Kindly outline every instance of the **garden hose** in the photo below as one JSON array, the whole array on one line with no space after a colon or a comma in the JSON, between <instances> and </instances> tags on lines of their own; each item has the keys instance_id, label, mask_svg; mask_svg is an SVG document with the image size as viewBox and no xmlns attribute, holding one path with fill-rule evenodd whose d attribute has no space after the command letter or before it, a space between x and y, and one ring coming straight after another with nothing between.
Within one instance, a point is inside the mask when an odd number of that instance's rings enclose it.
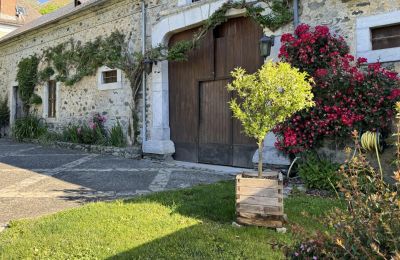
<instances>
[{"instance_id":1,"label":"garden hose","mask_svg":"<svg viewBox=\"0 0 400 260\"><path fill-rule=\"evenodd\" d=\"M383 143L381 142L382 138L382 136L380 132L379 131L375 132L368 131L364 133L363 133L361 137L361 145L365 150L369 151L373 151L375 150L379 167L381 176L381 179L383 179L383 173L379 155L379 153L383 151Z\"/></svg>"}]
</instances>

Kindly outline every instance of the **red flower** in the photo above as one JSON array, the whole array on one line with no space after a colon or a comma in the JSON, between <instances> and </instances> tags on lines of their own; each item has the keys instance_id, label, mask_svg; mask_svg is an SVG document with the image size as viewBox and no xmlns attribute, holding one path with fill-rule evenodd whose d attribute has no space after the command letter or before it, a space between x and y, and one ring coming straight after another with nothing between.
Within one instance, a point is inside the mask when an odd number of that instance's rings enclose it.
<instances>
[{"instance_id":1,"label":"red flower","mask_svg":"<svg viewBox=\"0 0 400 260\"><path fill-rule=\"evenodd\" d=\"M316 26L315 28L315 32L320 35L324 36L329 34L329 28L326 26Z\"/></svg>"},{"instance_id":2,"label":"red flower","mask_svg":"<svg viewBox=\"0 0 400 260\"><path fill-rule=\"evenodd\" d=\"M326 69L317 69L315 75L317 77L324 77L328 74L328 70Z\"/></svg>"},{"instance_id":3,"label":"red flower","mask_svg":"<svg viewBox=\"0 0 400 260\"><path fill-rule=\"evenodd\" d=\"M357 60L357 62L359 65L365 63L367 63L367 59L363 57L359 57Z\"/></svg>"},{"instance_id":4,"label":"red flower","mask_svg":"<svg viewBox=\"0 0 400 260\"><path fill-rule=\"evenodd\" d=\"M310 27L309 25L305 24L302 24L298 25L295 31L295 33L298 37L299 36L309 31Z\"/></svg>"},{"instance_id":5,"label":"red flower","mask_svg":"<svg viewBox=\"0 0 400 260\"><path fill-rule=\"evenodd\" d=\"M295 38L292 34L288 33L284 34L281 37L281 41L282 43L291 42L295 40Z\"/></svg>"},{"instance_id":6,"label":"red flower","mask_svg":"<svg viewBox=\"0 0 400 260\"><path fill-rule=\"evenodd\" d=\"M394 100L398 98L400 95L400 89L393 89L391 92L391 93L389 97L390 100Z\"/></svg>"}]
</instances>

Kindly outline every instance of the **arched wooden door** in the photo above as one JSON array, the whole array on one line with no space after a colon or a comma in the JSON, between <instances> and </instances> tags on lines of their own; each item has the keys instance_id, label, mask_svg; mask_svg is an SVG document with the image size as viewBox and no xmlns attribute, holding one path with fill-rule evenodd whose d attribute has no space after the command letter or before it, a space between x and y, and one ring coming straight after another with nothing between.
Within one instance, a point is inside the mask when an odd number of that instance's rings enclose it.
<instances>
[{"instance_id":1,"label":"arched wooden door","mask_svg":"<svg viewBox=\"0 0 400 260\"><path fill-rule=\"evenodd\" d=\"M188 60L183 62L169 62L169 95L171 139L175 142L176 152L174 156L176 160L245 167L252 167L252 157L257 147L254 140L244 136L240 122L233 118L227 102L233 97L225 88L231 79L230 72L237 67L241 67L252 73L256 71L263 63L259 49L259 40L262 35L262 28L249 18L234 18L223 24L214 30L209 32L200 44L198 48L190 53ZM197 29L193 29L171 36L170 45L182 40L190 39Z\"/></svg>"}]
</instances>

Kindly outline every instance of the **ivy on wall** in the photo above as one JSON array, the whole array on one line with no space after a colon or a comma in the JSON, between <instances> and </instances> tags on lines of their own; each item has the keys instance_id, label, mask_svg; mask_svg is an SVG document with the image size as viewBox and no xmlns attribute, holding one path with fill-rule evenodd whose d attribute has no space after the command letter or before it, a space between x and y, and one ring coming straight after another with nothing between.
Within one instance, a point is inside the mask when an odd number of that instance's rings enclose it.
<instances>
[{"instance_id":1,"label":"ivy on wall","mask_svg":"<svg viewBox=\"0 0 400 260\"><path fill-rule=\"evenodd\" d=\"M231 1L224 4L209 17L195 34L191 40L181 41L170 47L161 45L150 49L144 54L137 52L132 53L129 49L128 45L131 35L127 37L119 31L112 32L107 38L98 37L94 41L83 44L79 41L71 40L45 50L41 56L35 55L21 60L18 65L17 80L22 101L29 112L29 105L39 100L34 94L34 88L37 84L45 82L54 76L55 80L62 82L67 86L72 86L87 76L95 75L98 69L103 66L121 69L129 80L132 91L133 106L135 106L137 94L141 86L144 67L144 60L148 59L154 62L163 60L178 61L186 60L188 53L196 47L209 30L213 29L228 20L227 13L229 9L246 9L246 14L257 22L264 28L268 28L273 31L291 21L292 15L290 4L290 0L260 0L252 3ZM268 6L270 10L269 14L264 14L265 9L263 5ZM44 64L43 69L39 70L39 64ZM138 129L128 129L133 133ZM136 111L135 107L131 110Z\"/></svg>"},{"instance_id":2,"label":"ivy on wall","mask_svg":"<svg viewBox=\"0 0 400 260\"><path fill-rule=\"evenodd\" d=\"M20 96L21 100L23 103L23 109L25 113L28 113L31 103L31 98L35 97L34 93L34 89L38 82L38 72L39 58L35 55L22 59L18 64L18 70L16 79L18 83L18 89Z\"/></svg>"}]
</instances>

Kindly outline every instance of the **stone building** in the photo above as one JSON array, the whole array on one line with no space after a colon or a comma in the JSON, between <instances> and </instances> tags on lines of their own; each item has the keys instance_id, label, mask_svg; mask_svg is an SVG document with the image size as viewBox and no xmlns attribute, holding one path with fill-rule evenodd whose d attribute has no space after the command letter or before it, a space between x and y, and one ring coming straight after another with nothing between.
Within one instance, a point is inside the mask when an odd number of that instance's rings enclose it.
<instances>
[{"instance_id":1,"label":"stone building","mask_svg":"<svg viewBox=\"0 0 400 260\"><path fill-rule=\"evenodd\" d=\"M276 36L270 59L276 59L280 46L280 34L294 31L294 24L290 23L273 32L267 29L263 31L248 21L243 10L230 10L227 15L233 18L206 36L205 44L185 62L180 63L163 61L153 65L151 73L145 76L145 85L135 106L139 108L139 124L141 132L141 141L144 153L163 155L174 154L176 159L199 162L239 166L249 166L256 147L239 133L240 127L227 115L226 100L230 98L221 89L226 85L228 73L234 66L243 64L253 70L263 62L259 54L258 41L263 34ZM0 96L9 96L12 123L18 115L19 103L16 79L17 64L21 59L73 38L83 43L94 40L98 36L106 36L117 29L127 35L132 34L130 45L132 52L188 38L210 15L226 1L160 0L145 1L145 7L140 1L126 0L80 0L73 3L51 14L44 16L0 39ZM400 0L373 1L369 0L299 0L298 18L295 22L313 25L328 25L336 34L344 36L354 55L366 57L369 62L380 61L400 72ZM127 78L118 70L104 67L99 69L96 76L86 77L70 88L59 82L50 82L36 87L35 92L42 97L43 104L35 107L36 112L55 128L61 128L71 122L84 121L96 112L108 116L108 128L119 120L126 130L132 122L132 95ZM279 156L273 148L274 137L270 135L265 144L269 162L280 164L286 159ZM377 31L377 27L389 43L381 48L374 47L372 41ZM103 79L108 75L113 75L110 84ZM49 106L54 107L49 116Z\"/></svg>"}]
</instances>

